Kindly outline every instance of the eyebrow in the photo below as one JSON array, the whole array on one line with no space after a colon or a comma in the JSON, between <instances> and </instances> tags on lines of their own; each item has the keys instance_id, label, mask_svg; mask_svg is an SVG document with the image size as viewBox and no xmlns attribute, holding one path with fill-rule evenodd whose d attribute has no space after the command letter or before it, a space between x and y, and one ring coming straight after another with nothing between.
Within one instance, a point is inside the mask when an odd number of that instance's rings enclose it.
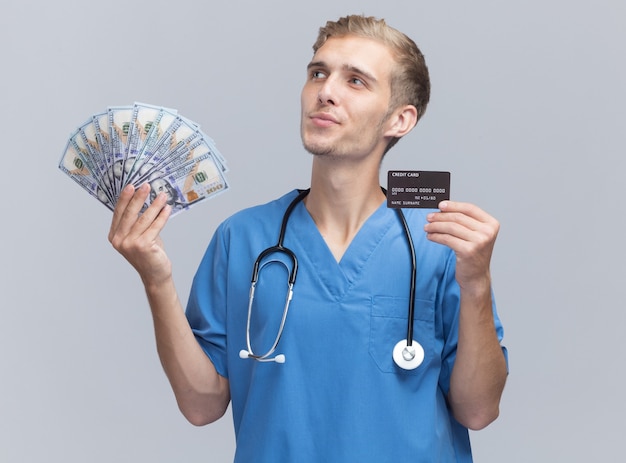
<instances>
[{"instance_id":1,"label":"eyebrow","mask_svg":"<svg viewBox=\"0 0 626 463\"><path fill-rule=\"evenodd\" d=\"M355 73L364 76L365 78L373 83L377 83L378 81L375 76L368 72L356 66L348 64L345 64L340 67L344 71ZM307 70L315 67L328 68L328 65L323 61L312 61L307 66Z\"/></svg>"}]
</instances>

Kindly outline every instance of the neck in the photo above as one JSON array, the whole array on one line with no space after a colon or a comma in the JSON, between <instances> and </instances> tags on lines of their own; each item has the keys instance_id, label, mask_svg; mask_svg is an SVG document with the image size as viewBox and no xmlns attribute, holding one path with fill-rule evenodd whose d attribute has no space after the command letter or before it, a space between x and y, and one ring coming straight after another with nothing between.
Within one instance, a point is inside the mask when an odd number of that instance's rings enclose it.
<instances>
[{"instance_id":1,"label":"neck","mask_svg":"<svg viewBox=\"0 0 626 463\"><path fill-rule=\"evenodd\" d=\"M305 205L334 256L336 260L340 261L347 248L363 224L380 205L385 199L385 194L380 190L378 164L374 167L349 165L342 166L335 162L329 162L325 159L314 157L310 193L305 199Z\"/></svg>"}]
</instances>

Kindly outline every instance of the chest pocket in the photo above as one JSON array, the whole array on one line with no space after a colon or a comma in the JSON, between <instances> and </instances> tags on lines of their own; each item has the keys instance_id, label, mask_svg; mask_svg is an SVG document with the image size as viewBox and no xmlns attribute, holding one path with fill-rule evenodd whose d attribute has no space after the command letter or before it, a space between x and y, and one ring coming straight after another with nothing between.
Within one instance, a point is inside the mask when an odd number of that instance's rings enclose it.
<instances>
[{"instance_id":1,"label":"chest pocket","mask_svg":"<svg viewBox=\"0 0 626 463\"><path fill-rule=\"evenodd\" d=\"M369 352L377 366L382 372L416 376L426 369L426 366L434 360L434 302L416 299L414 309L413 340L419 343L424 349L424 362L414 370L404 370L396 365L392 357L392 351L397 342L407 337L408 298L402 298L386 296L375 296L372 300L370 322Z\"/></svg>"}]
</instances>

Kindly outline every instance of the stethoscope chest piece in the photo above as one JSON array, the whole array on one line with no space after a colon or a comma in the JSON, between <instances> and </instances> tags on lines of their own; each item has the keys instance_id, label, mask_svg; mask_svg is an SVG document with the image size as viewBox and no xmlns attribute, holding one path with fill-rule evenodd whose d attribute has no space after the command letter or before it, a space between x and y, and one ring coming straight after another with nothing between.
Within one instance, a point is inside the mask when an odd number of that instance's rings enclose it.
<instances>
[{"instance_id":1,"label":"stethoscope chest piece","mask_svg":"<svg viewBox=\"0 0 626 463\"><path fill-rule=\"evenodd\" d=\"M420 344L413 340L410 347L406 339L401 339L395 346L393 350L393 359L397 366L406 370L412 370L418 367L423 362L424 356L424 350Z\"/></svg>"}]
</instances>

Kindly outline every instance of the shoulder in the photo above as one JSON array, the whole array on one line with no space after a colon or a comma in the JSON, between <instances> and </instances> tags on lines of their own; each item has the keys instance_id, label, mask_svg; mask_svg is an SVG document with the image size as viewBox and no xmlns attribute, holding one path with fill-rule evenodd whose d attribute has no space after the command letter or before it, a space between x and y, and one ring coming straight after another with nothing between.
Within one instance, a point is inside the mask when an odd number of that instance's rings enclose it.
<instances>
[{"instance_id":1,"label":"shoulder","mask_svg":"<svg viewBox=\"0 0 626 463\"><path fill-rule=\"evenodd\" d=\"M221 234L229 234L233 232L242 232L247 230L259 232L263 229L269 226L273 229L279 227L285 211L290 203L298 195L298 190L293 190L272 201L240 210L223 221L218 228L217 232Z\"/></svg>"},{"instance_id":2,"label":"shoulder","mask_svg":"<svg viewBox=\"0 0 626 463\"><path fill-rule=\"evenodd\" d=\"M223 224L231 224L233 223L239 225L243 222L253 219L265 217L278 214L282 215L289 204L296 196L298 194L298 190L293 190L278 198L266 203L249 207L241 210L237 212L225 220Z\"/></svg>"}]
</instances>

